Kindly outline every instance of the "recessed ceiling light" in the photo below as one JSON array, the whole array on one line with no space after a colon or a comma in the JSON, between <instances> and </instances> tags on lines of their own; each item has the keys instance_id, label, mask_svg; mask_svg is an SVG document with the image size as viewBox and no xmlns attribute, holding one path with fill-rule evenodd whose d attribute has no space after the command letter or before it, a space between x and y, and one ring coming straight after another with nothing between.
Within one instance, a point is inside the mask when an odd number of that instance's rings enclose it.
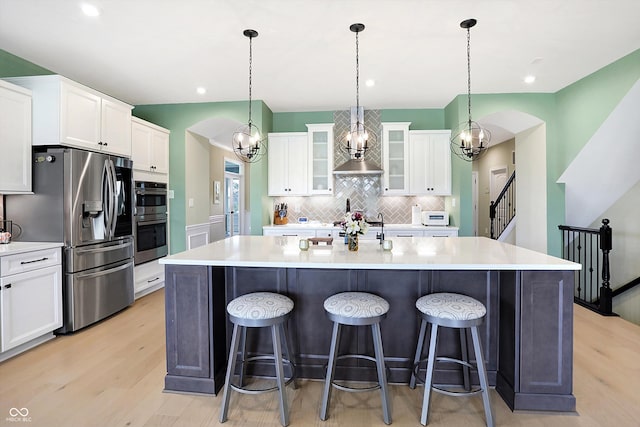
<instances>
[{"instance_id":1,"label":"recessed ceiling light","mask_svg":"<svg viewBox=\"0 0 640 427\"><path fill-rule=\"evenodd\" d=\"M375 86L375 80L373 79L367 79L365 83L367 87L371 87Z\"/></svg>"},{"instance_id":2,"label":"recessed ceiling light","mask_svg":"<svg viewBox=\"0 0 640 427\"><path fill-rule=\"evenodd\" d=\"M86 3L81 4L81 6L83 13L87 16L92 17L96 17L100 15L100 12L98 8L94 5Z\"/></svg>"},{"instance_id":3,"label":"recessed ceiling light","mask_svg":"<svg viewBox=\"0 0 640 427\"><path fill-rule=\"evenodd\" d=\"M528 75L524 78L524 82L528 84L531 84L535 82L536 78L534 75Z\"/></svg>"},{"instance_id":4,"label":"recessed ceiling light","mask_svg":"<svg viewBox=\"0 0 640 427\"><path fill-rule=\"evenodd\" d=\"M196 92L201 95L207 94L205 93L207 92L206 88L202 87L198 87L196 90Z\"/></svg>"}]
</instances>

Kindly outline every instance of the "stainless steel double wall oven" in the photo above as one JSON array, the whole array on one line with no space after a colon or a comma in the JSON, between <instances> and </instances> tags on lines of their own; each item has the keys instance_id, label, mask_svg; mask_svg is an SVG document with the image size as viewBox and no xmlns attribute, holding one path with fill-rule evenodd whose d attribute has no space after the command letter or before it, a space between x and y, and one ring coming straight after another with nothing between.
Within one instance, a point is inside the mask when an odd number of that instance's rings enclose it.
<instances>
[{"instance_id":1,"label":"stainless steel double wall oven","mask_svg":"<svg viewBox=\"0 0 640 427\"><path fill-rule=\"evenodd\" d=\"M134 228L135 250L135 264L137 265L168 255L167 232L167 184L163 183L143 181L135 181L135 207Z\"/></svg>"}]
</instances>

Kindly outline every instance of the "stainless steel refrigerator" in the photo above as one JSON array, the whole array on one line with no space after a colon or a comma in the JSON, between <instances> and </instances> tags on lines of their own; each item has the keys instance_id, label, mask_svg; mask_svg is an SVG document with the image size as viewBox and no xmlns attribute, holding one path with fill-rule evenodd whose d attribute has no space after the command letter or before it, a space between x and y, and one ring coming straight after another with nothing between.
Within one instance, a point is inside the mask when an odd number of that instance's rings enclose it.
<instances>
[{"instance_id":1,"label":"stainless steel refrigerator","mask_svg":"<svg viewBox=\"0 0 640 427\"><path fill-rule=\"evenodd\" d=\"M73 332L111 315L134 303L134 281L133 277L134 255L134 244L132 234L133 208L132 162L127 159L83 150L59 147L35 147L33 158L33 195L11 195L6 197L5 212L7 218L11 219L22 227L21 241L63 242L63 298L64 326L56 332L63 333Z\"/></svg>"}]
</instances>

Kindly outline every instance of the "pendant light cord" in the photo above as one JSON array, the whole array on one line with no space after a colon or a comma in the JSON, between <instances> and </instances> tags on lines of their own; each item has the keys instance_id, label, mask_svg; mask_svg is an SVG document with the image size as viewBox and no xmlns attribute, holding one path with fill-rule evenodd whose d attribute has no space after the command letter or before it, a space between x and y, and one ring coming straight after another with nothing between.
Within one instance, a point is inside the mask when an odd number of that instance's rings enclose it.
<instances>
[{"instance_id":1,"label":"pendant light cord","mask_svg":"<svg viewBox=\"0 0 640 427\"><path fill-rule=\"evenodd\" d=\"M358 118L359 110L359 31L356 31L356 100L357 108L356 113Z\"/></svg>"},{"instance_id":2,"label":"pendant light cord","mask_svg":"<svg viewBox=\"0 0 640 427\"><path fill-rule=\"evenodd\" d=\"M471 111L471 76L470 53L470 28L467 28L467 60L468 82L468 111L469 131L471 131L471 124L472 120Z\"/></svg>"},{"instance_id":3,"label":"pendant light cord","mask_svg":"<svg viewBox=\"0 0 640 427\"><path fill-rule=\"evenodd\" d=\"M251 125L252 123L251 115L252 111L252 101L251 103L252 97L252 38L254 37L249 37L250 42L249 47L249 117L248 124Z\"/></svg>"}]
</instances>

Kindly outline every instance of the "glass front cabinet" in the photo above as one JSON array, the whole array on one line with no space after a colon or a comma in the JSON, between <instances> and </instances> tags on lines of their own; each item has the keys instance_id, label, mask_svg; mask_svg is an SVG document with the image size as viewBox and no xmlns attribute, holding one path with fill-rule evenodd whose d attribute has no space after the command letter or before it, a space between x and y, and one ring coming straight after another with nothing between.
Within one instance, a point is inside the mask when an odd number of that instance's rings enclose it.
<instances>
[{"instance_id":1,"label":"glass front cabinet","mask_svg":"<svg viewBox=\"0 0 640 427\"><path fill-rule=\"evenodd\" d=\"M382 123L382 134L383 180L383 195L405 195L409 193L409 155L408 138L410 122L395 122L393 123Z\"/></svg>"},{"instance_id":2,"label":"glass front cabinet","mask_svg":"<svg viewBox=\"0 0 640 427\"><path fill-rule=\"evenodd\" d=\"M334 143L333 132L333 123L325 124L307 124L309 149L309 195L333 195L333 147Z\"/></svg>"}]
</instances>

